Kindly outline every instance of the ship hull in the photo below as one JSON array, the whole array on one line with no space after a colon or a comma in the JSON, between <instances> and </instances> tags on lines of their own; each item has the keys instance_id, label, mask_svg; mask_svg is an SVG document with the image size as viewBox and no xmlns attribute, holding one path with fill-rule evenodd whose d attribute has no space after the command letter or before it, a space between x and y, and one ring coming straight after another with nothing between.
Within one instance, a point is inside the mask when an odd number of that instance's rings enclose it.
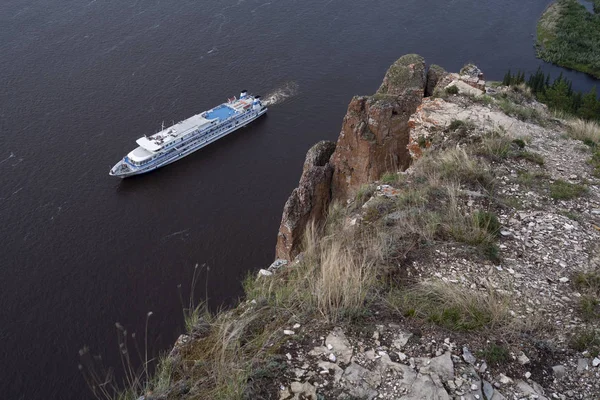
<instances>
[{"instance_id":1,"label":"ship hull","mask_svg":"<svg viewBox=\"0 0 600 400\"><path fill-rule=\"evenodd\" d=\"M268 109L264 107L238 125L227 128L217 134L211 136L207 135L198 137L179 149L174 149L157 158L155 162L142 167L138 167L130 163L124 158L111 169L109 175L121 178L123 179L139 175L146 174L160 168L175 162L228 135L246 126L266 113ZM125 172L123 168L119 168L123 165L127 165L129 171Z\"/></svg>"}]
</instances>

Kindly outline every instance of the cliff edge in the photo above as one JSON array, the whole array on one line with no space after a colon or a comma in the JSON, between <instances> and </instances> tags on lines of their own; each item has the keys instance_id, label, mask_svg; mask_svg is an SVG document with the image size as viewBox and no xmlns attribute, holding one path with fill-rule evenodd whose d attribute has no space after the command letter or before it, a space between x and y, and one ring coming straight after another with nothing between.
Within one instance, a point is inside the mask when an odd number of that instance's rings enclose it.
<instances>
[{"instance_id":1,"label":"cliff edge","mask_svg":"<svg viewBox=\"0 0 600 400\"><path fill-rule=\"evenodd\" d=\"M171 353L160 362L154 379L144 386L140 399L403 399L600 399L600 126L592 122L556 117L523 86L506 87L485 81L483 73L473 64L454 74L435 66L428 69L420 56L404 56L390 68L377 94L352 99L337 143L320 142L308 151L299 184L286 203L277 240L277 262L244 283L246 299L233 309L210 315L199 308L187 312L188 333L181 336Z\"/></svg>"}]
</instances>

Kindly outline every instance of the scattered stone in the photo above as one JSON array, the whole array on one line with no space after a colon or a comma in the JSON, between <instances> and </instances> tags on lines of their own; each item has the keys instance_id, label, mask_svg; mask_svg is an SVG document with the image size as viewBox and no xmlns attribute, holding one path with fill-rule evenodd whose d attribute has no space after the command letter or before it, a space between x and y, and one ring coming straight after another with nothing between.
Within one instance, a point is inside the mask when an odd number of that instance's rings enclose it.
<instances>
[{"instance_id":1,"label":"scattered stone","mask_svg":"<svg viewBox=\"0 0 600 400\"><path fill-rule=\"evenodd\" d=\"M464 361L470 364L475 364L476 360L475 356L471 353L469 349L465 346L464 348L463 346L463 357Z\"/></svg>"},{"instance_id":2,"label":"scattered stone","mask_svg":"<svg viewBox=\"0 0 600 400\"><path fill-rule=\"evenodd\" d=\"M454 366L452 361L450 352L446 352L446 353L438 357L431 359L425 358L417 359L417 365L421 366L418 372L425 374L429 374L433 373L437 375L444 381L448 381L454 378Z\"/></svg>"},{"instance_id":3,"label":"scattered stone","mask_svg":"<svg viewBox=\"0 0 600 400\"><path fill-rule=\"evenodd\" d=\"M292 382L290 388L292 393L297 394L303 396L308 399L313 400L317 400L316 389L313 385L308 382L301 383L299 382Z\"/></svg>"},{"instance_id":4,"label":"scattered stone","mask_svg":"<svg viewBox=\"0 0 600 400\"><path fill-rule=\"evenodd\" d=\"M518 362L522 365L528 364L530 361L530 359L523 353L521 353L518 357Z\"/></svg>"},{"instance_id":5,"label":"scattered stone","mask_svg":"<svg viewBox=\"0 0 600 400\"><path fill-rule=\"evenodd\" d=\"M578 360L577 367L577 371L580 372L586 371L589 367L589 359L585 358L579 358Z\"/></svg>"},{"instance_id":6,"label":"scattered stone","mask_svg":"<svg viewBox=\"0 0 600 400\"><path fill-rule=\"evenodd\" d=\"M565 366L561 365L557 365L552 367L553 373L556 379L560 380L566 376L566 370Z\"/></svg>"},{"instance_id":7,"label":"scattered stone","mask_svg":"<svg viewBox=\"0 0 600 400\"><path fill-rule=\"evenodd\" d=\"M332 370L334 371L334 383L338 383L342 377L344 372L344 370L336 364L328 362L321 361L317 364L320 369L329 371Z\"/></svg>"},{"instance_id":8,"label":"scattered stone","mask_svg":"<svg viewBox=\"0 0 600 400\"><path fill-rule=\"evenodd\" d=\"M326 344L328 348L340 359L340 361L346 364L350 363L352 356L353 352L351 346L346 337L342 329L337 327L326 337Z\"/></svg>"},{"instance_id":9,"label":"scattered stone","mask_svg":"<svg viewBox=\"0 0 600 400\"><path fill-rule=\"evenodd\" d=\"M392 346L400 350L404 348L404 347L412 336L412 333L402 332L401 330L396 336L392 343Z\"/></svg>"},{"instance_id":10,"label":"scattered stone","mask_svg":"<svg viewBox=\"0 0 600 400\"><path fill-rule=\"evenodd\" d=\"M274 272L280 269L288 264L288 261L284 259L276 259L267 269L268 271L273 272Z\"/></svg>"},{"instance_id":11,"label":"scattered stone","mask_svg":"<svg viewBox=\"0 0 600 400\"><path fill-rule=\"evenodd\" d=\"M492 385L487 381L483 380L482 382L483 390L483 396L484 394L486 400L491 400L494 394L494 390L495 391Z\"/></svg>"},{"instance_id":12,"label":"scattered stone","mask_svg":"<svg viewBox=\"0 0 600 400\"><path fill-rule=\"evenodd\" d=\"M501 384L505 384L505 385L514 383L513 382L513 380L505 375L500 373L497 379Z\"/></svg>"}]
</instances>

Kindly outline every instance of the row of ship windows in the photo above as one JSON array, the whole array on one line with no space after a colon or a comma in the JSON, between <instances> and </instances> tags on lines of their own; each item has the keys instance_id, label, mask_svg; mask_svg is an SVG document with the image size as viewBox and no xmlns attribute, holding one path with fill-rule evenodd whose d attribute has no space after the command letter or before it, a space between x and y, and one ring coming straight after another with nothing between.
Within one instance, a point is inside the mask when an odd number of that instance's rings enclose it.
<instances>
[{"instance_id":1,"label":"row of ship windows","mask_svg":"<svg viewBox=\"0 0 600 400\"><path fill-rule=\"evenodd\" d=\"M136 162L132 160L129 161L134 165L138 166L142 166L147 164L155 160L156 156L141 162ZM205 137L205 138L209 138L212 137L218 133L222 132L223 130L231 128L234 125L232 124L229 125L216 130ZM173 145L177 142L183 140L183 138L181 138L165 147L165 149L166 149ZM236 121L235 125L239 125L239 121L240 120Z\"/></svg>"}]
</instances>

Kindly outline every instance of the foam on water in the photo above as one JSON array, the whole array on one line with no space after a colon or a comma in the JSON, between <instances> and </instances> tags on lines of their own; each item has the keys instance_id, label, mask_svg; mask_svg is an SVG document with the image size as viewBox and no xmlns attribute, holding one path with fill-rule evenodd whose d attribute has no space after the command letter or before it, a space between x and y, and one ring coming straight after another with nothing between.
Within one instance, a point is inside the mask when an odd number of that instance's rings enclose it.
<instances>
[{"instance_id":1,"label":"foam on water","mask_svg":"<svg viewBox=\"0 0 600 400\"><path fill-rule=\"evenodd\" d=\"M291 81L287 82L280 87L272 91L264 97L263 104L270 106L274 105L279 104L292 97L296 95L298 92L299 85L295 82Z\"/></svg>"}]
</instances>

